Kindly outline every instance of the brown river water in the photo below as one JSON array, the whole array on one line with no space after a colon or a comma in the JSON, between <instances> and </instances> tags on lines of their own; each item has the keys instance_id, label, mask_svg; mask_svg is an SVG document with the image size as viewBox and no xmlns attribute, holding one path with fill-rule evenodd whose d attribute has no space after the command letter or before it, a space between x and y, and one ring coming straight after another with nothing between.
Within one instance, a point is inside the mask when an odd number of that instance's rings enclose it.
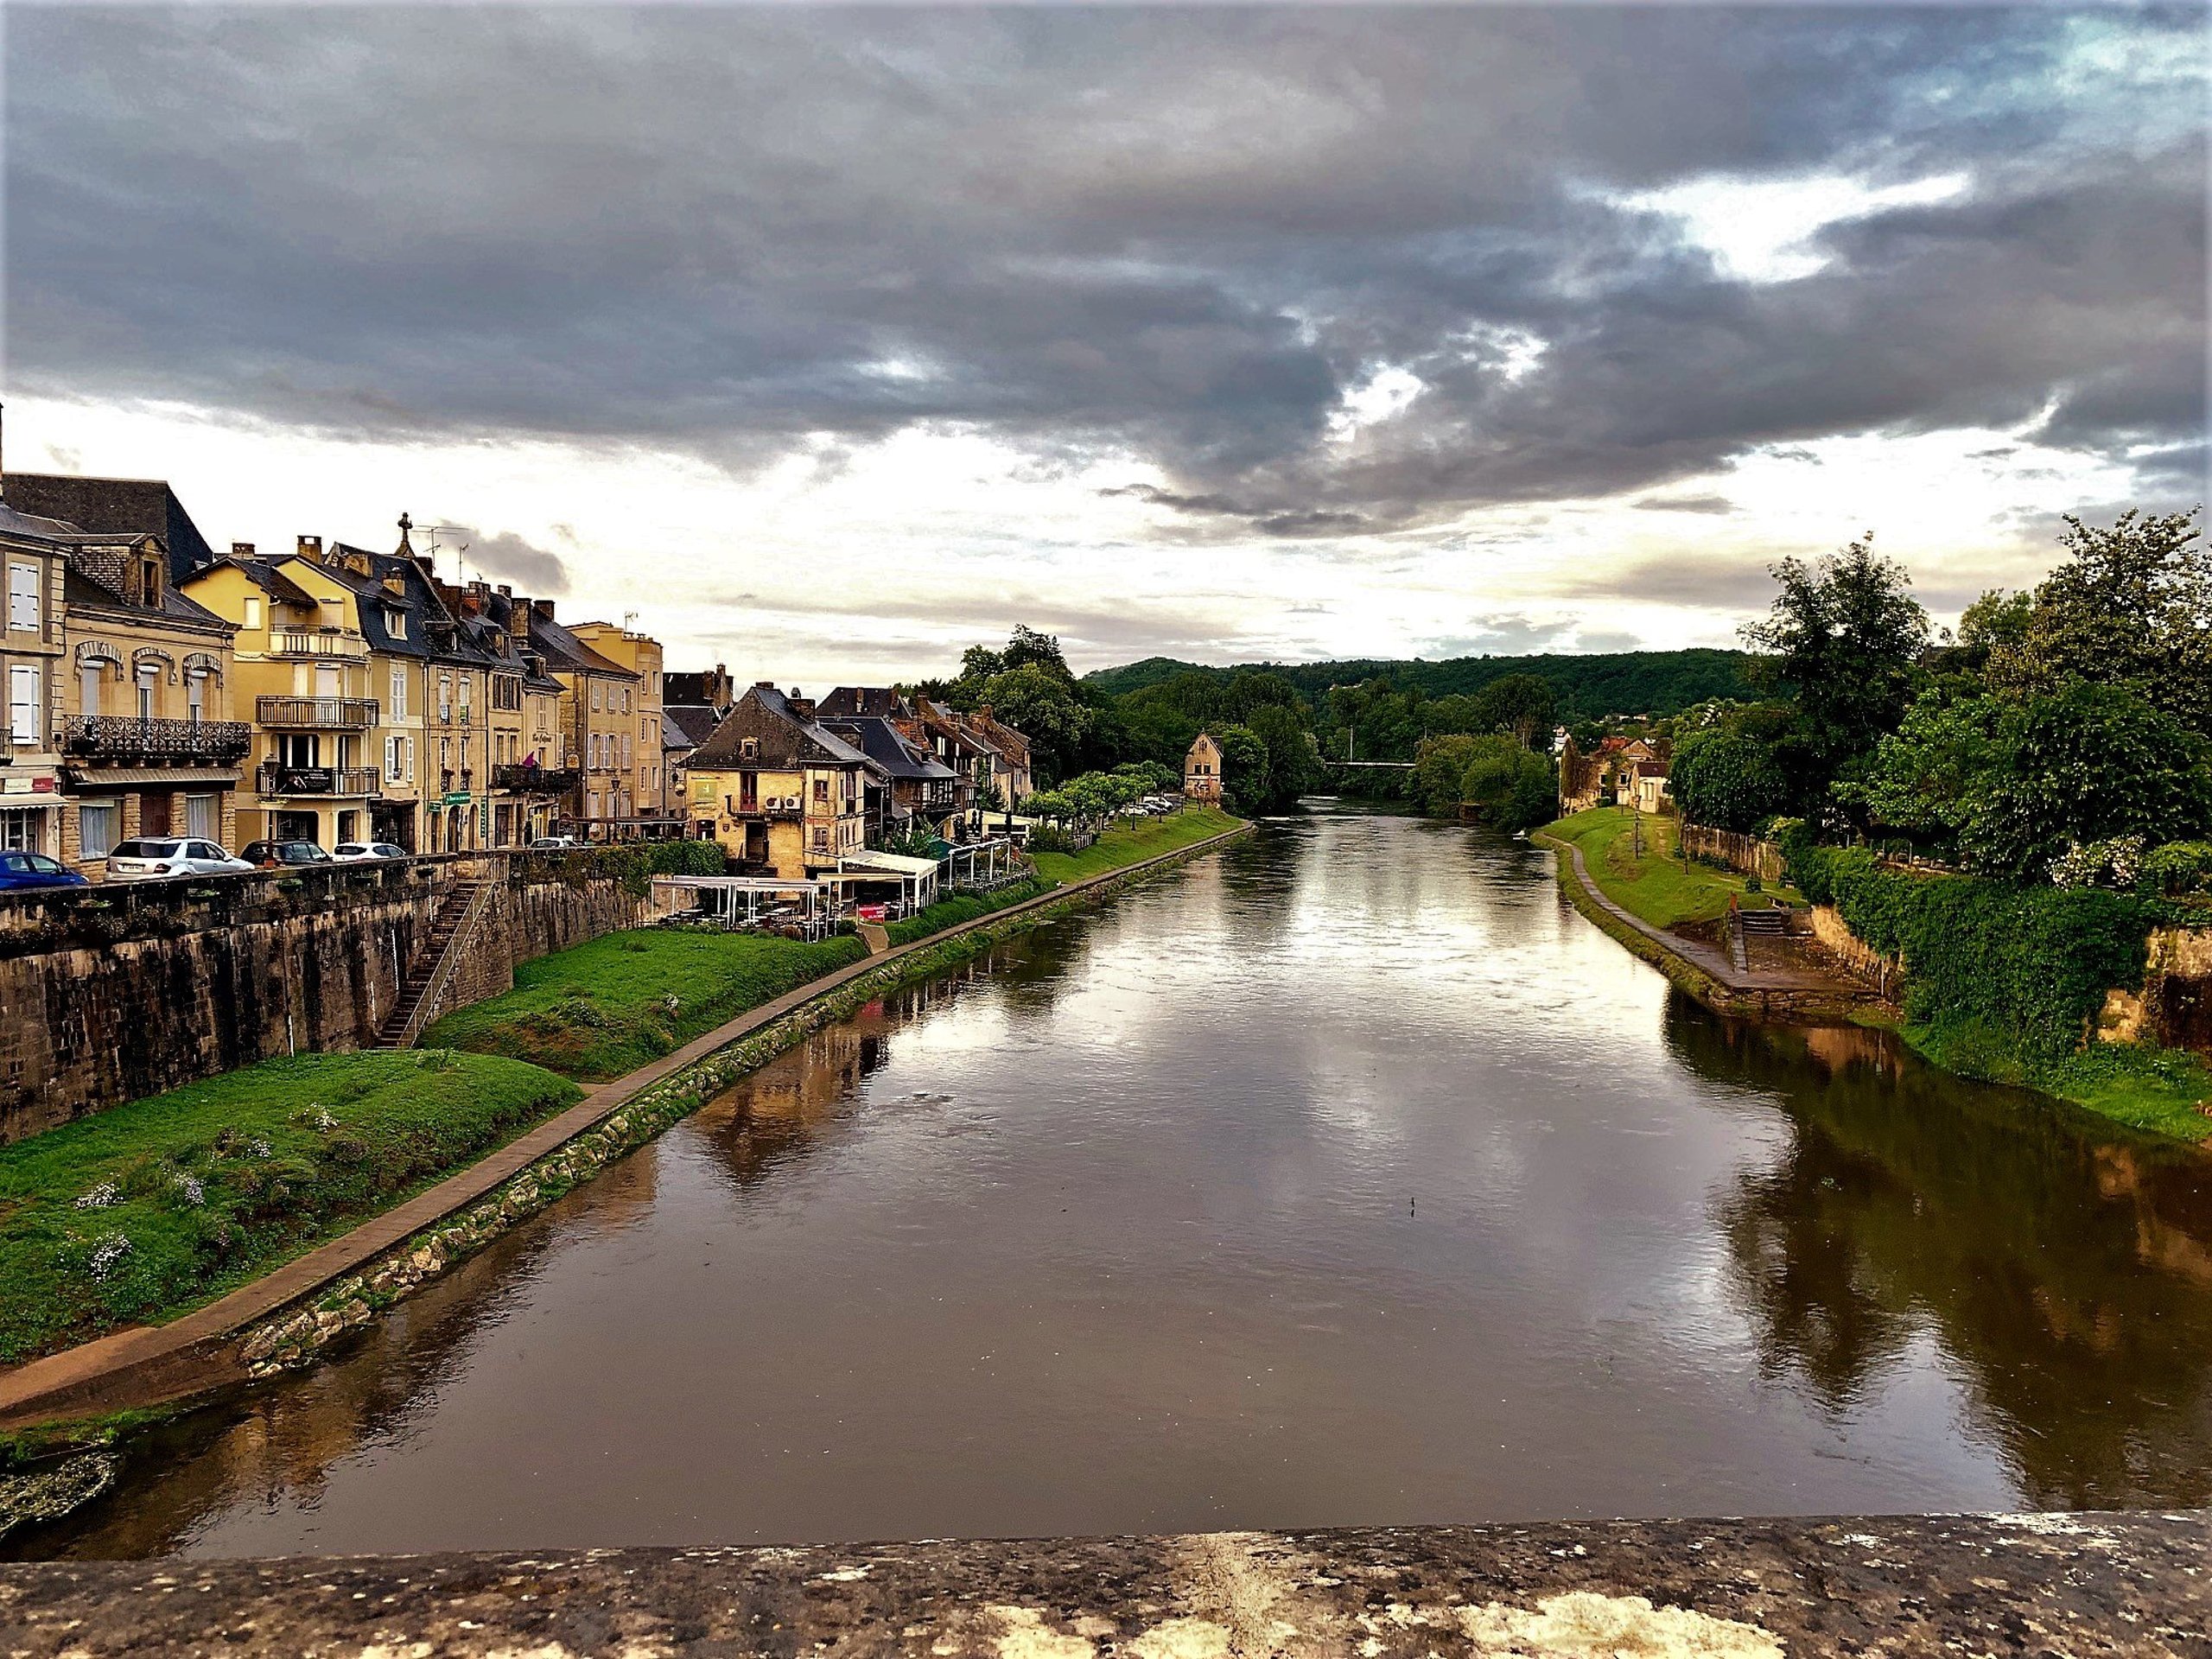
<instances>
[{"instance_id":1,"label":"brown river water","mask_svg":"<svg viewBox=\"0 0 2212 1659\"><path fill-rule=\"evenodd\" d=\"M1705 1014L1565 905L1544 852L1475 830L1321 806L825 1031L397 1311L319 1370L192 1415L136 1451L113 1497L13 1548L37 1554L233 1554L1120 1532L1590 1516L2202 1504L2212 1490L2212 1160L2018 1095L1944 1077L1878 1034L1758 1028Z\"/></svg>"}]
</instances>

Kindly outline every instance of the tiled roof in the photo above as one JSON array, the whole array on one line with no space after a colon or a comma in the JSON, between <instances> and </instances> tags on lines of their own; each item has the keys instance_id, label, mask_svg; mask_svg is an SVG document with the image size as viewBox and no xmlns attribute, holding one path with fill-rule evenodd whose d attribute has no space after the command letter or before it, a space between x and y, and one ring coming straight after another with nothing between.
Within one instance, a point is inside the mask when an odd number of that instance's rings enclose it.
<instances>
[{"instance_id":1,"label":"tiled roof","mask_svg":"<svg viewBox=\"0 0 2212 1659\"><path fill-rule=\"evenodd\" d=\"M906 713L905 700L893 689L881 687L838 687L822 700L817 711L821 717L893 716Z\"/></svg>"},{"instance_id":2,"label":"tiled roof","mask_svg":"<svg viewBox=\"0 0 2212 1659\"><path fill-rule=\"evenodd\" d=\"M721 717L714 709L702 705L686 704L665 704L663 710L664 734L672 737L680 734L685 746L694 747L703 744L712 734Z\"/></svg>"},{"instance_id":3,"label":"tiled roof","mask_svg":"<svg viewBox=\"0 0 2212 1659\"><path fill-rule=\"evenodd\" d=\"M865 754L814 721L794 712L784 693L772 687L757 685L746 690L727 717L694 753L690 764L696 768L720 766L777 767L868 764ZM758 753L749 760L742 754L742 741L748 737L756 741Z\"/></svg>"}]
</instances>

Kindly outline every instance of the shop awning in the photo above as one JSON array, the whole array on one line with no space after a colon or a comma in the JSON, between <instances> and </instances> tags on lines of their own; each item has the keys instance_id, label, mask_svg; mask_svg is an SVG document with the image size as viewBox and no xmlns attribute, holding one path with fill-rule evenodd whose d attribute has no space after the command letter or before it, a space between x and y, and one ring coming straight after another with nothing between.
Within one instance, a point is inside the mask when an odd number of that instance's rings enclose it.
<instances>
[{"instance_id":1,"label":"shop awning","mask_svg":"<svg viewBox=\"0 0 2212 1659\"><path fill-rule=\"evenodd\" d=\"M65 768L62 774L73 791L87 791L156 785L189 786L198 785L238 785L243 775L238 769L211 768Z\"/></svg>"}]
</instances>

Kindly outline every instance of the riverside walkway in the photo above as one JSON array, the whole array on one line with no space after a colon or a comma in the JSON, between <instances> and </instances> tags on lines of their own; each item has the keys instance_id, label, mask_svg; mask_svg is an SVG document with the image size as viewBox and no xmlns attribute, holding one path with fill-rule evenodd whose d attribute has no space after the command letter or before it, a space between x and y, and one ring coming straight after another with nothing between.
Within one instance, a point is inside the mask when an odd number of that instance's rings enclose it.
<instances>
[{"instance_id":1,"label":"riverside walkway","mask_svg":"<svg viewBox=\"0 0 2212 1659\"><path fill-rule=\"evenodd\" d=\"M1520 1659L1808 1659L1815 1656L2212 1656L2212 1512L1599 1522L768 1548L610 1549L186 1562L73 1561L0 1567L0 1650L25 1658L224 1652L588 1656L988 1656L992 1659L1226 1659L1226 1656L1518 1656Z\"/></svg>"},{"instance_id":2,"label":"riverside walkway","mask_svg":"<svg viewBox=\"0 0 2212 1659\"><path fill-rule=\"evenodd\" d=\"M0 1430L160 1402L207 1387L222 1345L255 1323L308 1295L475 1201L598 1124L653 1086L847 983L913 953L1211 850L1249 831L1247 823L1218 835L1062 886L1022 902L866 957L734 1017L658 1060L602 1085L587 1089L582 1102L418 1195L207 1305L162 1325L124 1330L0 1372Z\"/></svg>"}]
</instances>

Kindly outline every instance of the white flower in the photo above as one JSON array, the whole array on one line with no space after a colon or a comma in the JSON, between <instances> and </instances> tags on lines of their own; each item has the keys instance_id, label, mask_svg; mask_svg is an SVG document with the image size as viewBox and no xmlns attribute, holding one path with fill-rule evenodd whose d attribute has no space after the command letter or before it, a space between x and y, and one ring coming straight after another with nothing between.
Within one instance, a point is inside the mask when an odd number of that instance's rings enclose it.
<instances>
[{"instance_id":1,"label":"white flower","mask_svg":"<svg viewBox=\"0 0 2212 1659\"><path fill-rule=\"evenodd\" d=\"M272 1147L265 1138L257 1136L247 1141L247 1151L255 1157L266 1160L273 1155Z\"/></svg>"},{"instance_id":2,"label":"white flower","mask_svg":"<svg viewBox=\"0 0 2212 1659\"><path fill-rule=\"evenodd\" d=\"M113 1182L101 1182L75 1200L74 1207L80 1210L96 1209L111 1206L119 1200L119 1191Z\"/></svg>"},{"instance_id":3,"label":"white flower","mask_svg":"<svg viewBox=\"0 0 2212 1659\"><path fill-rule=\"evenodd\" d=\"M181 1173L173 1178L173 1182L188 1204L196 1207L205 1204L205 1191L203 1183L198 1178Z\"/></svg>"},{"instance_id":4,"label":"white flower","mask_svg":"<svg viewBox=\"0 0 2212 1659\"><path fill-rule=\"evenodd\" d=\"M95 1281L105 1281L118 1264L129 1255L132 1248L130 1239L120 1234L111 1234L103 1238L93 1249L89 1262L92 1275Z\"/></svg>"}]
</instances>

